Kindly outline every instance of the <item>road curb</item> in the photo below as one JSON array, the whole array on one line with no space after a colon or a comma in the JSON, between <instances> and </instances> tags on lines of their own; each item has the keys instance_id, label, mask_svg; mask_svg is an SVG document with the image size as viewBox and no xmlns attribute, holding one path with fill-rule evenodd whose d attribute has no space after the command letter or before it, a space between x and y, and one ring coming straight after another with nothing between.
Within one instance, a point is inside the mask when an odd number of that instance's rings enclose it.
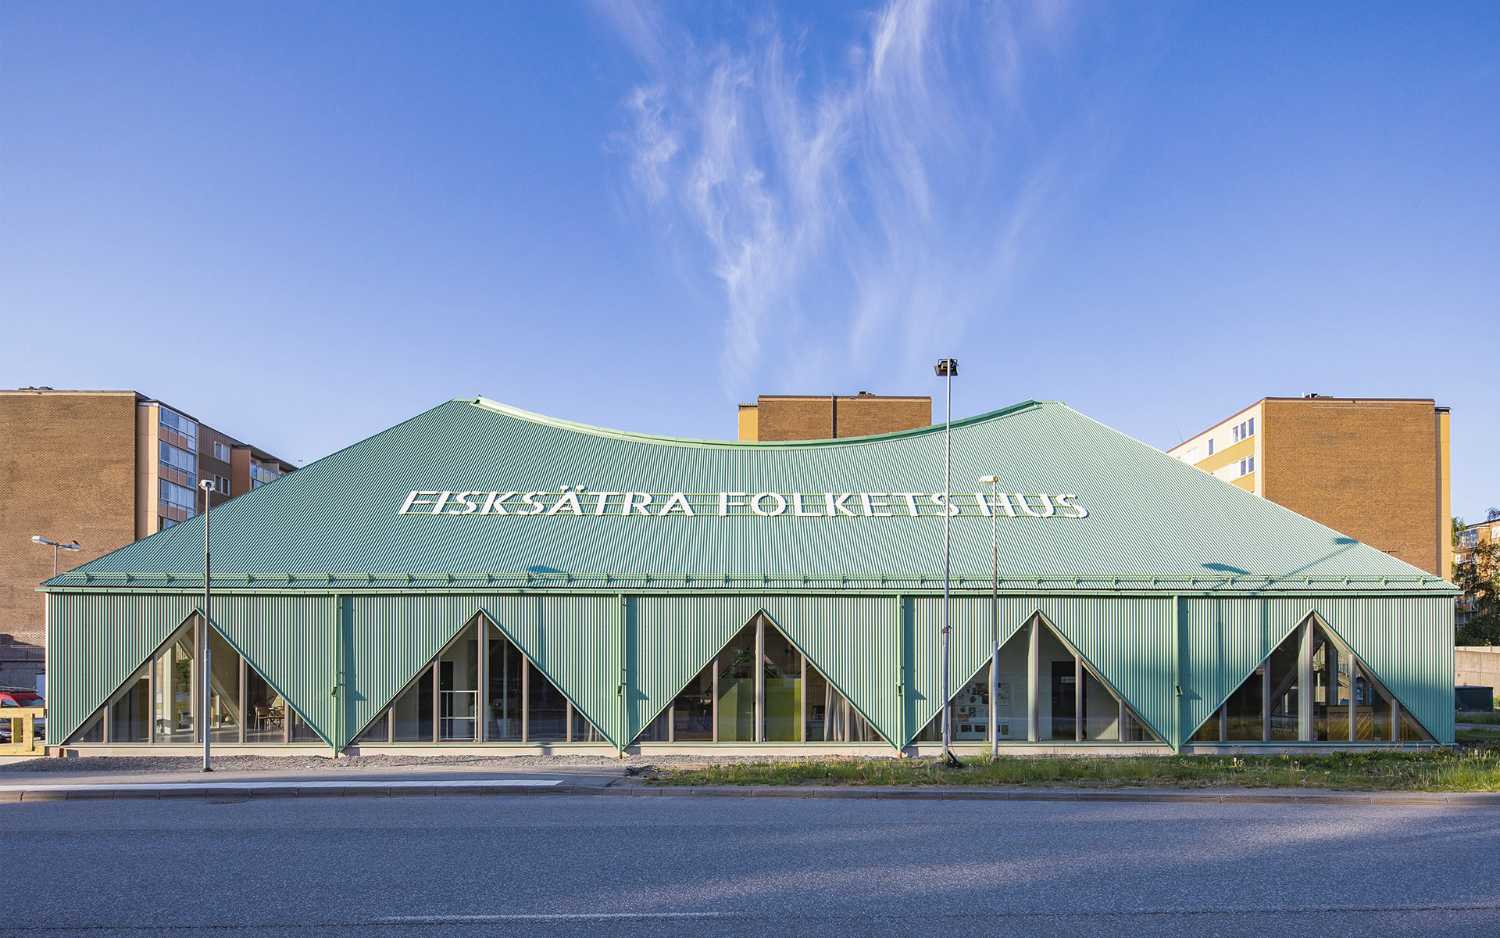
<instances>
[{"instance_id":1,"label":"road curb","mask_svg":"<svg viewBox=\"0 0 1500 938\"><path fill-rule=\"evenodd\" d=\"M487 786L480 784L457 786L343 786L219 787L159 789L133 783L76 790L21 790L0 792L0 803L117 800L189 800L220 802L298 798L496 796L580 795L659 798L682 797L769 798L812 800L854 800L1130 803L1405 806L1500 808L1500 793L1338 792L1279 791L1006 789L897 788L816 786L657 786L623 778L606 786Z\"/></svg>"},{"instance_id":2,"label":"road curb","mask_svg":"<svg viewBox=\"0 0 1500 938\"><path fill-rule=\"evenodd\" d=\"M681 795L696 797L769 797L823 799L1050 802L1152 803L1368 805L1500 807L1500 793L1434 793L1400 792L1385 793L1206 791L1131 791L1125 790L873 788L795 786L779 787L702 787L646 786L608 789L607 793L666 796Z\"/></svg>"}]
</instances>

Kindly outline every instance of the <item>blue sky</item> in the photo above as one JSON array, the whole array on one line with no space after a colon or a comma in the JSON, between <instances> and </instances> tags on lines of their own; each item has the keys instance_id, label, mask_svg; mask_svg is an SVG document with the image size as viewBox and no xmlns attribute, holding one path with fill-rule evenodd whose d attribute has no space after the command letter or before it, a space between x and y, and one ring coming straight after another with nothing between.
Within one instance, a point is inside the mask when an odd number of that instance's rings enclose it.
<instances>
[{"instance_id":1,"label":"blue sky","mask_svg":"<svg viewBox=\"0 0 1500 938\"><path fill-rule=\"evenodd\" d=\"M0 14L0 385L137 388L296 461L312 460L450 397L478 394L579 421L681 436L732 437L737 403L760 393L939 393L930 362L949 353L962 360L954 412L968 415L1027 398L1054 398L1163 448L1264 395L1430 396L1453 408L1454 510L1472 518L1500 499L1500 6L1494 3L1018 4L375 4L3 4Z\"/></svg>"}]
</instances>

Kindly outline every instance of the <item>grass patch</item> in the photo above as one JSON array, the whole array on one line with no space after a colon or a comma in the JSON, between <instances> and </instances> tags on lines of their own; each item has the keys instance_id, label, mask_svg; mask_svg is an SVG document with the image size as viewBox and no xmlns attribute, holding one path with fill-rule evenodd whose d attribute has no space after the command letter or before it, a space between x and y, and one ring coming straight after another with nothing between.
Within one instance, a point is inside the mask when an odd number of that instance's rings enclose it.
<instances>
[{"instance_id":1,"label":"grass patch","mask_svg":"<svg viewBox=\"0 0 1500 938\"><path fill-rule=\"evenodd\" d=\"M987 757L965 760L963 768L948 768L933 759L850 759L716 764L694 768L656 767L647 777L651 784L674 786L1048 786L1095 788L1150 787L1171 788L1243 787L1256 788L1308 788L1373 791L1500 792L1500 749L1482 745L1450 750L1414 752L1354 752L1334 755L1061 757ZM1500 744L1500 735L1486 738Z\"/></svg>"}]
</instances>

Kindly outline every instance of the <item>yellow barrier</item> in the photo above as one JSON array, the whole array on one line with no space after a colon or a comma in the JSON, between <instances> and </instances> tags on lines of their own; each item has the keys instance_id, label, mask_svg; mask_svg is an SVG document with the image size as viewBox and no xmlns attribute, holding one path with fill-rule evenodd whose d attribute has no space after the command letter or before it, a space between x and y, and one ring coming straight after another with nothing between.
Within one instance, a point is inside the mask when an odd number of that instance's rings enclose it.
<instances>
[{"instance_id":1,"label":"yellow barrier","mask_svg":"<svg viewBox=\"0 0 1500 938\"><path fill-rule=\"evenodd\" d=\"M20 708L6 707L0 709L0 721L9 721L10 742L0 742L0 756L15 756L43 755L44 743L35 737L35 720L45 715L45 708Z\"/></svg>"}]
</instances>

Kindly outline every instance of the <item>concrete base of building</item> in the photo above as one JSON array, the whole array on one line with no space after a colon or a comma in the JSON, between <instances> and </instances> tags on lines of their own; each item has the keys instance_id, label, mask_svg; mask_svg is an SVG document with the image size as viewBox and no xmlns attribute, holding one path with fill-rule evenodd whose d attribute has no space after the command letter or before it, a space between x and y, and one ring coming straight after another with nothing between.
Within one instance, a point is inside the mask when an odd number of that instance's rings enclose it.
<instances>
[{"instance_id":1,"label":"concrete base of building","mask_svg":"<svg viewBox=\"0 0 1500 938\"><path fill-rule=\"evenodd\" d=\"M644 744L627 747L622 754L609 744L592 743L456 745L398 744L350 747L339 755L324 744L214 746L213 757L252 756L271 758L324 758L386 756L418 757L439 760L455 757L590 757L735 759L754 758L791 759L846 758L936 758L942 754L940 743L918 743L898 752L885 744L746 744L740 745ZM1181 755L1321 755L1377 751L1428 751L1445 747L1435 743L1364 743L1350 744L1303 743L1245 744L1199 744L1182 747ZM1171 756L1176 754L1165 744L1040 742L1035 744L1007 743L1000 747L1001 757L1062 756L1104 758L1139 756ZM202 752L196 745L89 745L48 748L46 756L66 758L193 757ZM976 759L990 755L987 744L955 744L952 751L960 757Z\"/></svg>"},{"instance_id":2,"label":"concrete base of building","mask_svg":"<svg viewBox=\"0 0 1500 938\"><path fill-rule=\"evenodd\" d=\"M1161 743L1124 743L1103 741L1087 742L1059 741L1039 741L1035 743L1021 742L1002 742L999 747L1000 756L1087 756L1110 757L1153 755L1173 755L1171 748ZM988 756L992 750L988 743L955 743L950 747L955 755L962 757L977 758ZM905 756L921 758L936 758L942 755L942 744L934 742L910 744L903 752Z\"/></svg>"},{"instance_id":3,"label":"concrete base of building","mask_svg":"<svg viewBox=\"0 0 1500 938\"><path fill-rule=\"evenodd\" d=\"M1185 745L1182 750L1183 755L1331 755L1343 753L1382 751L1429 751L1446 748L1442 744L1430 742L1408 742L1402 743L1380 742L1348 743L1310 742L1284 742L1280 743L1250 743L1200 744Z\"/></svg>"},{"instance_id":4,"label":"concrete base of building","mask_svg":"<svg viewBox=\"0 0 1500 938\"><path fill-rule=\"evenodd\" d=\"M50 746L45 749L46 756L57 758L128 757L140 758L201 756L201 744L158 745L138 744L104 745L88 744L84 745ZM282 745L238 745L232 744L214 745L211 750L212 757L247 756L318 758L334 758L332 748L320 743L297 743Z\"/></svg>"}]
</instances>

